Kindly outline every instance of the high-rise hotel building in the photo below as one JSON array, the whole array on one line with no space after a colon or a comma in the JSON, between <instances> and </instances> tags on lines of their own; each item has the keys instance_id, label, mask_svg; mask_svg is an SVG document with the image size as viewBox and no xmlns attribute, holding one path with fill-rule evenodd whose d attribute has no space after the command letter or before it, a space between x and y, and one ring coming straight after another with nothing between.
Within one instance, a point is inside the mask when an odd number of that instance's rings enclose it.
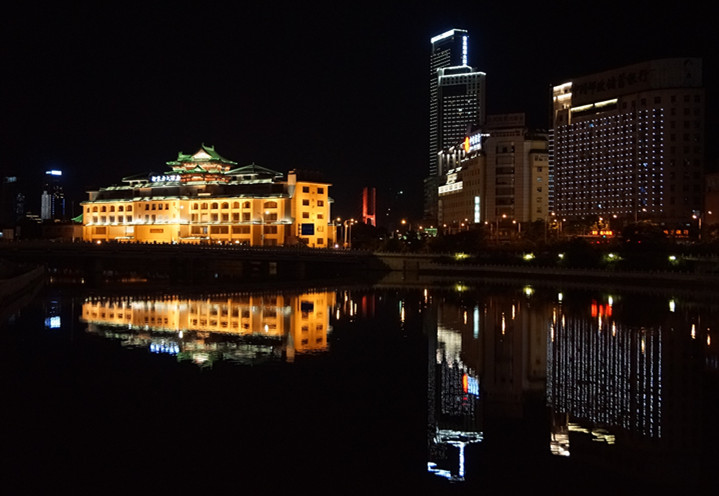
<instances>
[{"instance_id":1,"label":"high-rise hotel building","mask_svg":"<svg viewBox=\"0 0 719 496\"><path fill-rule=\"evenodd\" d=\"M469 37L467 31L459 29L453 29L431 38L430 75L429 174L425 181L425 202L424 213L427 220L437 219L437 191L439 184L439 178L445 171L440 170L442 150L461 142L471 128L483 124L485 117L485 74L477 71L468 64L468 53Z\"/></svg>"},{"instance_id":2,"label":"high-rise hotel building","mask_svg":"<svg viewBox=\"0 0 719 496\"><path fill-rule=\"evenodd\" d=\"M95 242L109 241L154 243L237 244L255 246L302 245L319 248L332 247L335 242L335 229L330 212L329 184L305 172L291 170L286 181L281 173L252 164L242 167L218 154L213 147L202 145L201 149L192 155L179 153L177 159L167 163L172 170L159 174L140 174L124 178L123 185L106 187L89 193L89 199L83 203L83 240Z\"/></svg>"},{"instance_id":3,"label":"high-rise hotel building","mask_svg":"<svg viewBox=\"0 0 719 496\"><path fill-rule=\"evenodd\" d=\"M553 120L550 157L554 183L553 211L565 218L578 219L592 216L617 217L627 222L649 220L670 226L690 222L693 215L703 209L703 183L705 127L705 99L702 78L702 60L697 58L673 58L646 62L574 79L552 87Z\"/></svg>"}]
</instances>

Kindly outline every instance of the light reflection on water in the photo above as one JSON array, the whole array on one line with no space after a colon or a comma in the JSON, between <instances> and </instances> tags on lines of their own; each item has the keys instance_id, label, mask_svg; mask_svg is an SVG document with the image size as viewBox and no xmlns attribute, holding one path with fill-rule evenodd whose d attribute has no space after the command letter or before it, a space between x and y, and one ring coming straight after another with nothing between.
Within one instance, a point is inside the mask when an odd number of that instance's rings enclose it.
<instances>
[{"instance_id":1,"label":"light reflection on water","mask_svg":"<svg viewBox=\"0 0 719 496\"><path fill-rule=\"evenodd\" d=\"M231 293L193 297L170 295L155 298L120 296L83 298L79 315L85 332L205 368L221 363L251 366L275 362L292 367L302 357L339 356L369 364L365 373L346 386L356 388L363 381L376 387L393 378L373 378L372 361L382 355L383 340L421 338L426 341L426 374L422 379L427 433L416 431L410 436L426 438L424 477L449 483L449 488L511 487L520 469L545 479L558 476L567 488L602 485L594 479L632 482L637 487L691 487L717 465L716 450L719 355L710 335L717 330L719 307L712 295L690 295L516 286L463 286L409 289L398 287L355 290L311 290L299 293ZM45 316L57 328L58 302L54 299ZM389 421L400 430L404 419ZM396 457L409 457L398 445ZM372 432L379 442L387 433ZM334 370L322 370L325 375L340 374ZM347 409L357 408L360 402L345 405ZM402 363L391 371L401 373Z\"/></svg>"},{"instance_id":2,"label":"light reflection on water","mask_svg":"<svg viewBox=\"0 0 719 496\"><path fill-rule=\"evenodd\" d=\"M126 346L146 348L153 352L176 355L180 361L190 361L203 366L210 366L218 360L249 364L276 359L292 362L297 354L307 354L327 351L330 330L329 317L335 303L335 293L320 291L299 294L221 294L192 299L175 295L165 295L157 299L121 297L101 298L87 298L82 304L82 320L88 324L88 332L119 340Z\"/></svg>"}]
</instances>

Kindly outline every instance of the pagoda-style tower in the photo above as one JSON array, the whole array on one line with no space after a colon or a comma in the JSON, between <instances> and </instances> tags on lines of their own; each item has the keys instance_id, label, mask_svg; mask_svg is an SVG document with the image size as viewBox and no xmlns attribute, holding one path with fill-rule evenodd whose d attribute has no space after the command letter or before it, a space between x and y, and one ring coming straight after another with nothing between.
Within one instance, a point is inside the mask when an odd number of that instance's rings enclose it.
<instances>
[{"instance_id":1,"label":"pagoda-style tower","mask_svg":"<svg viewBox=\"0 0 719 496\"><path fill-rule=\"evenodd\" d=\"M179 152L176 160L167 162L167 163L173 170L165 174L179 174L182 183L199 181L208 182L227 182L231 179L224 174L237 165L237 163L227 159L218 154L213 147L202 144L201 149L194 154L190 155Z\"/></svg>"}]
</instances>

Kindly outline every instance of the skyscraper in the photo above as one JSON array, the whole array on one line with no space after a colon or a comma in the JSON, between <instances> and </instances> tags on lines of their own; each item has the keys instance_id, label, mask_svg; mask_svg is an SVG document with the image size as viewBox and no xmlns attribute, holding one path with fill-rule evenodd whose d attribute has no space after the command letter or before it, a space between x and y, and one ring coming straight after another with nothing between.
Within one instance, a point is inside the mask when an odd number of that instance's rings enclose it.
<instances>
[{"instance_id":1,"label":"skyscraper","mask_svg":"<svg viewBox=\"0 0 719 496\"><path fill-rule=\"evenodd\" d=\"M469 39L467 31L459 29L453 29L431 39L430 72L430 92L429 159L428 176L425 181L425 217L429 220L437 218L437 197L438 179L441 174L439 153L444 149L462 141L472 127L480 126L484 123L485 113L485 74L477 71L468 64L468 51Z\"/></svg>"},{"instance_id":2,"label":"skyscraper","mask_svg":"<svg viewBox=\"0 0 719 496\"><path fill-rule=\"evenodd\" d=\"M60 181L63 172L57 170L51 170L45 172L45 181L41 198L41 220L65 220L65 199L62 185Z\"/></svg>"},{"instance_id":3,"label":"skyscraper","mask_svg":"<svg viewBox=\"0 0 719 496\"><path fill-rule=\"evenodd\" d=\"M557 214L570 219L578 219L596 216L623 218L627 222L647 220L672 226L687 225L703 208L703 196L705 107L701 58L674 58L645 62L579 78L553 87L553 121L551 159L554 181L554 208Z\"/></svg>"}]
</instances>

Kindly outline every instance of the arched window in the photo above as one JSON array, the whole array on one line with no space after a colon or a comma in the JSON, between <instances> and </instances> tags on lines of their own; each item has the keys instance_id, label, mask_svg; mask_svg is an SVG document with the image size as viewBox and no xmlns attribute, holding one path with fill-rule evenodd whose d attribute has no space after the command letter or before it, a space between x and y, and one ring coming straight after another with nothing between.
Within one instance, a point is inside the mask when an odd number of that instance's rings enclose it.
<instances>
[{"instance_id":1,"label":"arched window","mask_svg":"<svg viewBox=\"0 0 719 496\"><path fill-rule=\"evenodd\" d=\"M232 208L239 208L240 205L239 202L233 202L233 204Z\"/></svg>"},{"instance_id":2,"label":"arched window","mask_svg":"<svg viewBox=\"0 0 719 496\"><path fill-rule=\"evenodd\" d=\"M211 204L211 208L213 209L217 209L218 207L218 203L214 202Z\"/></svg>"},{"instance_id":3,"label":"arched window","mask_svg":"<svg viewBox=\"0 0 719 496\"><path fill-rule=\"evenodd\" d=\"M273 201L269 201L264 203L264 208L277 208L277 202Z\"/></svg>"},{"instance_id":4,"label":"arched window","mask_svg":"<svg viewBox=\"0 0 719 496\"><path fill-rule=\"evenodd\" d=\"M248 200L247 202L243 202L243 203L242 207L245 208L251 208L251 204Z\"/></svg>"},{"instance_id":5,"label":"arched window","mask_svg":"<svg viewBox=\"0 0 719 496\"><path fill-rule=\"evenodd\" d=\"M225 209L229 208L229 204L228 202L224 202L221 204L221 208L224 209Z\"/></svg>"}]
</instances>

